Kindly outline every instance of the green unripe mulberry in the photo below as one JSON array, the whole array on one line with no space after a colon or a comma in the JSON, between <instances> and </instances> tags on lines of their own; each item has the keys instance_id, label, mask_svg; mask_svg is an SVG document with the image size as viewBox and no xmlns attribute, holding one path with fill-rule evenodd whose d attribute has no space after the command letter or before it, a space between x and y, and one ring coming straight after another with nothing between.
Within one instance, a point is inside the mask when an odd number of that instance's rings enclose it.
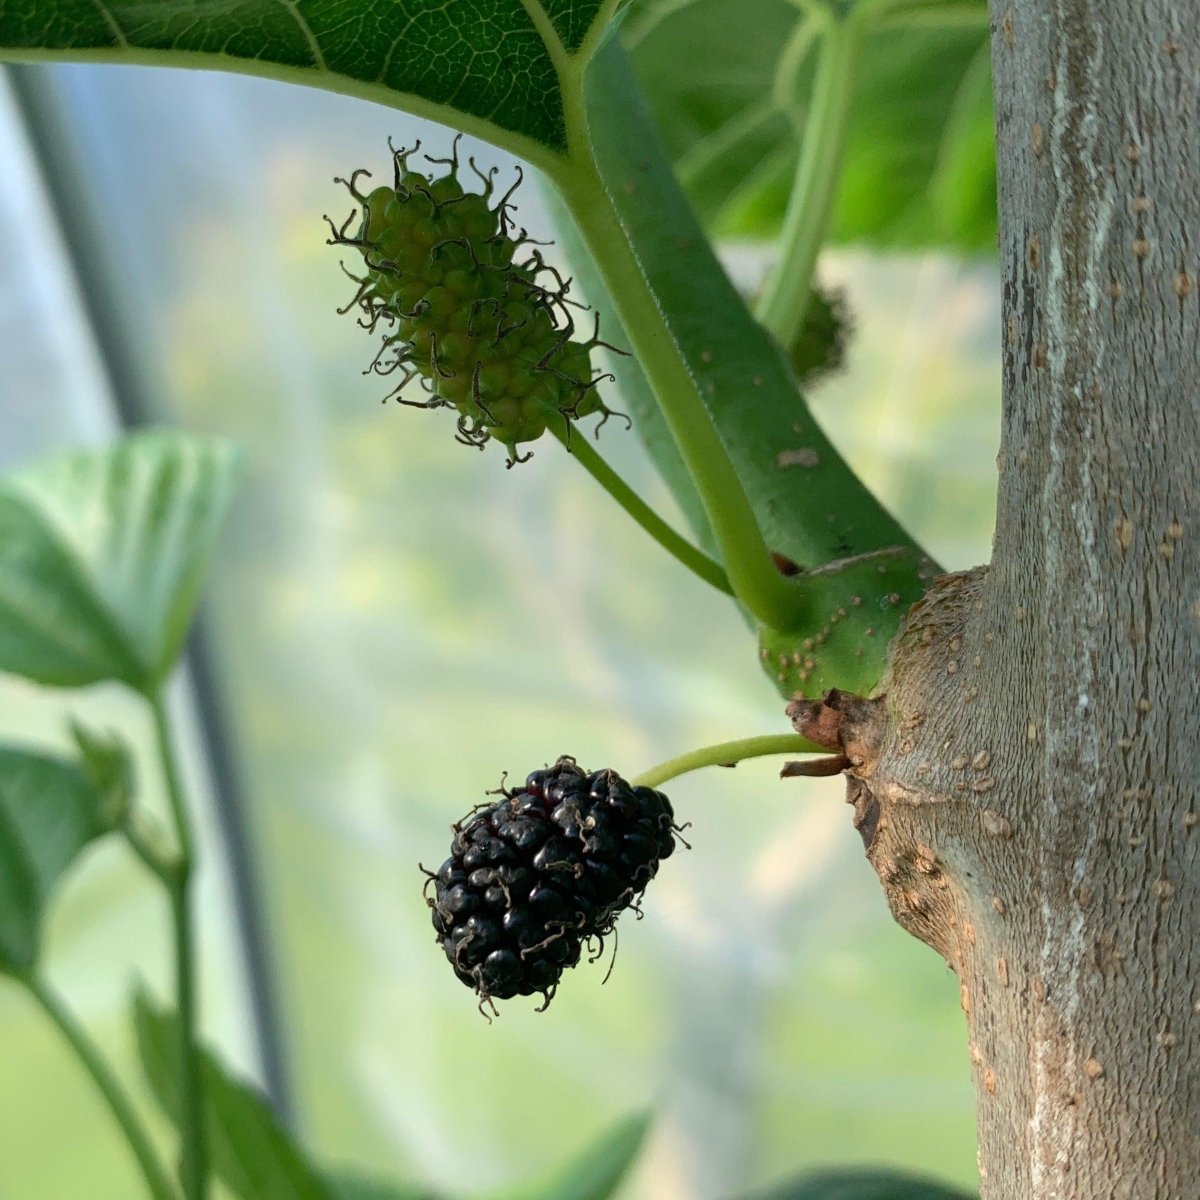
<instances>
[{"instance_id":1,"label":"green unripe mulberry","mask_svg":"<svg viewBox=\"0 0 1200 1200\"><path fill-rule=\"evenodd\" d=\"M583 416L610 413L595 390L598 380L590 352L601 343L597 335L586 341L576 340L568 285L512 223L511 191L492 205L494 170L485 176L471 163L483 184L483 192L465 192L458 178L457 154L447 161L449 172L436 179L408 167L413 150L394 152L394 183L362 193L355 187L360 171L347 184L359 207L330 240L360 250L367 269L352 303L364 312L360 321L367 329L386 328L383 344L368 370L401 378L392 396L411 406L457 410L457 440L479 448L493 438L507 447L510 466L528 457L517 446L538 439L554 421L561 431ZM414 382L425 390L424 400L400 395Z\"/></svg>"}]
</instances>

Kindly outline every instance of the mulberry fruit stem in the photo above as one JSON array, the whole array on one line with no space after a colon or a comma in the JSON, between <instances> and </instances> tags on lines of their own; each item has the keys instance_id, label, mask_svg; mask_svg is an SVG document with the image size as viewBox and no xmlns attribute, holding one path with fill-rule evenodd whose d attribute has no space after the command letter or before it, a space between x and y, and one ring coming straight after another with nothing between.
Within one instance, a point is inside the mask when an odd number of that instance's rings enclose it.
<instances>
[{"instance_id":1,"label":"mulberry fruit stem","mask_svg":"<svg viewBox=\"0 0 1200 1200\"><path fill-rule=\"evenodd\" d=\"M743 760L773 755L803 753L825 753L827 749L805 738L792 734L758 736L706 746L662 762L636 777L632 782L637 786L656 788L678 776L709 766L732 766Z\"/></svg>"},{"instance_id":2,"label":"mulberry fruit stem","mask_svg":"<svg viewBox=\"0 0 1200 1200\"><path fill-rule=\"evenodd\" d=\"M177 1194L155 1152L148 1135L140 1120L126 1091L94 1043L54 989L38 975L30 973L19 977L39 1007L61 1033L103 1097L111 1113L124 1134L144 1177L149 1195L155 1200L176 1200Z\"/></svg>"},{"instance_id":3,"label":"mulberry fruit stem","mask_svg":"<svg viewBox=\"0 0 1200 1200\"><path fill-rule=\"evenodd\" d=\"M776 571L747 496L633 248L592 157L581 101L567 113L574 158L553 176L607 285L638 359L701 498L734 595L763 626L784 632L800 628L809 610L809 601L802 588Z\"/></svg>"},{"instance_id":4,"label":"mulberry fruit stem","mask_svg":"<svg viewBox=\"0 0 1200 1200\"><path fill-rule=\"evenodd\" d=\"M808 304L817 255L827 231L839 183L863 33L862 20L854 10L842 16L822 4L810 4L792 40L807 45L814 22L820 29L816 76L805 114L798 106L795 80L781 79L778 86L787 93L799 139L799 159L781 234L779 257L765 287L755 315L783 347L792 345L799 333ZM806 55L785 53L783 63L797 74Z\"/></svg>"},{"instance_id":5,"label":"mulberry fruit stem","mask_svg":"<svg viewBox=\"0 0 1200 1200\"><path fill-rule=\"evenodd\" d=\"M578 431L572 436L565 428L551 427L555 435L574 458L645 531L669 553L701 579L723 593L734 596L733 589L723 568L668 525L613 469L593 446Z\"/></svg>"},{"instance_id":6,"label":"mulberry fruit stem","mask_svg":"<svg viewBox=\"0 0 1200 1200\"><path fill-rule=\"evenodd\" d=\"M162 876L169 893L176 960L176 1000L179 1026L181 1173L185 1200L204 1200L208 1191L208 1163L203 1090L197 1034L197 1016L195 942L191 910L191 883L193 863L193 839L165 701L160 690L147 696L153 712L156 744L178 845L178 855Z\"/></svg>"}]
</instances>

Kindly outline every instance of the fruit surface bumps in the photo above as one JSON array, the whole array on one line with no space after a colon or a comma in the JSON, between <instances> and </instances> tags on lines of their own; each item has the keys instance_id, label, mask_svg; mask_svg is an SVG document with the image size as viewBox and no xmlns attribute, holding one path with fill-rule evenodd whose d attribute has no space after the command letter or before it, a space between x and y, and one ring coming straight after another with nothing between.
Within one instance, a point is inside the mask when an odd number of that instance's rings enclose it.
<instances>
[{"instance_id":1,"label":"fruit surface bumps","mask_svg":"<svg viewBox=\"0 0 1200 1200\"><path fill-rule=\"evenodd\" d=\"M333 243L357 247L367 266L354 302L366 313L362 323L372 330L382 322L387 329L383 346L372 367L381 374L401 373L395 394L416 378L427 394L417 407L457 409L459 441L479 447L494 437L508 448L510 465L522 459L517 446L540 438L551 421L563 423L607 410L597 394L590 350L600 342L576 340L568 285L513 225L509 194L491 205L494 174L482 175L483 192L465 191L459 181L457 155L448 160L451 170L438 178L409 168L410 150L395 153L394 184L360 193L353 178L348 185L359 206L357 232L348 236L355 214L334 234Z\"/></svg>"},{"instance_id":2,"label":"fruit surface bumps","mask_svg":"<svg viewBox=\"0 0 1200 1200\"><path fill-rule=\"evenodd\" d=\"M620 912L635 905L663 859L673 853L676 827L669 798L650 788L631 785L610 769L587 773L571 757L561 757L552 767L530 774L522 788L501 792L498 802L476 810L457 824L449 858L427 879L427 899L438 940L457 976L485 1001L541 993L550 999L563 971L578 964L584 941L610 933Z\"/></svg>"}]
</instances>

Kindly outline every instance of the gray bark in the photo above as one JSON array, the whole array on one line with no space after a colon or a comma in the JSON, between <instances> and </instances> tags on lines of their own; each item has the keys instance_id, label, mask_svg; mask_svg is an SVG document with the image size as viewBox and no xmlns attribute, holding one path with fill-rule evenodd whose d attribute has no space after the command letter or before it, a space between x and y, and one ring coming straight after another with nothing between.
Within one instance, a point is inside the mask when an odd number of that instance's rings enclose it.
<instances>
[{"instance_id":1,"label":"gray bark","mask_svg":"<svg viewBox=\"0 0 1200 1200\"><path fill-rule=\"evenodd\" d=\"M857 822L896 919L939 951L958 974L976 1084L983 1200L1196 1200L1200 1195L1200 396L1200 4L1185 0L993 0L992 16L1004 300L1004 412L997 529L992 567L941 579L911 615L877 702L837 695L792 709L799 728L818 731L847 758Z\"/></svg>"}]
</instances>

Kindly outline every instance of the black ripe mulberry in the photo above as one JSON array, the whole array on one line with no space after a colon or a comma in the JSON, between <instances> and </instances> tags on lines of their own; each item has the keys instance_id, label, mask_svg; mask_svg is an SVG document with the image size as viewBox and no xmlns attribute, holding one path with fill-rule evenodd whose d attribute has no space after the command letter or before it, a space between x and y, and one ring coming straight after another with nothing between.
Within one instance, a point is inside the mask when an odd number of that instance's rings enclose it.
<instances>
[{"instance_id":1,"label":"black ripe mulberry","mask_svg":"<svg viewBox=\"0 0 1200 1200\"><path fill-rule=\"evenodd\" d=\"M632 786L611 769L587 773L571 757L561 757L552 767L531 773L521 789L500 789L498 802L479 808L456 825L451 854L436 874L428 873L426 893L438 939L458 978L476 991L482 1002L542 992L548 1003L564 969L578 964L584 942L610 934L621 911L636 904L661 862L673 852L677 827L668 797L648 787Z\"/></svg>"}]
</instances>

